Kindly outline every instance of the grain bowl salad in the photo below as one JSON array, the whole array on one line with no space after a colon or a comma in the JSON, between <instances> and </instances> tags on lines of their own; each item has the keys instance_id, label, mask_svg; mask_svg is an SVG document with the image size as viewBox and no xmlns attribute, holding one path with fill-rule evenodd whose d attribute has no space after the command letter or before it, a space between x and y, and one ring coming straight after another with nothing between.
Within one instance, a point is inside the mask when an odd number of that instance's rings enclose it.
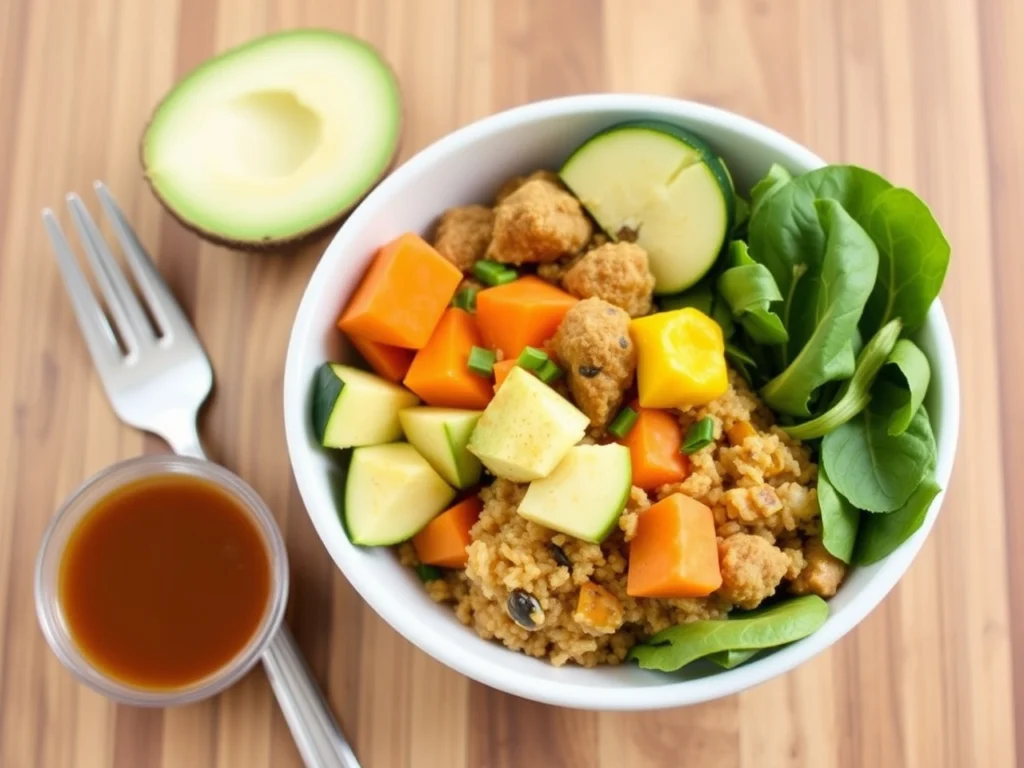
<instances>
[{"instance_id":1,"label":"grain bowl salad","mask_svg":"<svg viewBox=\"0 0 1024 768\"><path fill-rule=\"evenodd\" d=\"M424 591L482 637L554 664L592 666L630 662L668 673L702 661L728 669L817 631L851 568L882 560L916 532L937 492L934 438L924 403L931 375L929 361L913 341L945 279L950 247L926 205L913 194L858 166L827 166L795 177L776 165L746 193L740 193L713 142L668 123L637 121L611 126L578 147L558 170L543 169L507 181L490 200L442 211L430 233L407 232L382 245L337 322L361 360L324 362L313 381L312 418L318 439L346 471L338 518L354 545L388 548L423 581Z\"/></svg>"}]
</instances>

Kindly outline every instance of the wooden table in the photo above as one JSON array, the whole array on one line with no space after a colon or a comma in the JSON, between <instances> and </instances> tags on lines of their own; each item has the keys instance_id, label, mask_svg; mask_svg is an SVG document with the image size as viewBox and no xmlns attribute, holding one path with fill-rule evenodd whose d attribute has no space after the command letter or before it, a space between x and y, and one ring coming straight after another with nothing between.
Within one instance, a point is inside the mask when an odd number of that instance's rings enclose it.
<instances>
[{"instance_id":1,"label":"wooden table","mask_svg":"<svg viewBox=\"0 0 1024 768\"><path fill-rule=\"evenodd\" d=\"M1024 325L1019 318L1024 277L1020 223L1024 213L1024 5L1017 0L695 1L603 0L6 0L0 3L0 765L4 768L219 768L299 765L287 731L260 671L214 702L167 712L116 708L74 681L49 651L34 620L32 564L47 518L72 488L111 461L166 448L115 421L93 372L39 223L38 210L102 177L120 198L196 323L214 361L218 387L201 425L211 453L251 482L275 510L289 540L294 582L289 621L367 767L646 766L825 766L987 768L1015 763L1015 729L1024 717L1024 665L1013 666L1011 646L1024 644L1024 491L1008 477L1024 468ZM918 190L933 207L955 251L943 298L958 344L963 397L962 434L953 484L937 528L901 585L854 633L805 667L747 693L701 707L643 714L591 714L527 703L471 683L417 651L370 612L333 566L306 517L289 469L280 410L284 353L294 310L326 239L282 255L245 255L202 243L163 213L140 179L136 143L151 107L178 77L215 52L272 29L317 24L354 32L381 47L401 77L407 108L403 157L468 121L528 101L565 94L606 90L657 92L704 101L751 116L800 140L828 159L869 165Z\"/></svg>"}]
</instances>

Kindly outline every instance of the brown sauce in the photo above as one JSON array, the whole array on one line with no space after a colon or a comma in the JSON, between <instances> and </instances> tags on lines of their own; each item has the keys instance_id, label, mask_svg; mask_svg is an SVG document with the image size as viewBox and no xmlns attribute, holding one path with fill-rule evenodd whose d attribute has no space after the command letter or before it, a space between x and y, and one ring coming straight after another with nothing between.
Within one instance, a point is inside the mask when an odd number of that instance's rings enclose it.
<instances>
[{"instance_id":1,"label":"brown sauce","mask_svg":"<svg viewBox=\"0 0 1024 768\"><path fill-rule=\"evenodd\" d=\"M131 686L150 689L175 689L193 684L224 667L253 637L267 609L271 586L270 558L259 529L236 499L207 480L168 474L131 483L98 502L72 533L60 564L59 601L72 638L86 659L105 674Z\"/></svg>"}]
</instances>

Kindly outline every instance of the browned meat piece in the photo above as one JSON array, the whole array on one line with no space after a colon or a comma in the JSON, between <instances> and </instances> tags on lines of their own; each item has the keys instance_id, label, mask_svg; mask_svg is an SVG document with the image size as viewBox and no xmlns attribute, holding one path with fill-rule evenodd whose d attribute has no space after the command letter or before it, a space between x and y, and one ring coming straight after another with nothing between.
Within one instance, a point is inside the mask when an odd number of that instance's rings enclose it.
<instances>
[{"instance_id":1,"label":"browned meat piece","mask_svg":"<svg viewBox=\"0 0 1024 768\"><path fill-rule=\"evenodd\" d=\"M624 392L632 385L636 364L636 352L629 334L630 316L623 310L600 299L593 298L580 301L567 312L554 338L554 353L566 370L566 377L572 397L580 408L590 419L593 426L604 427L622 403Z\"/></svg>"},{"instance_id":2,"label":"browned meat piece","mask_svg":"<svg viewBox=\"0 0 1024 768\"><path fill-rule=\"evenodd\" d=\"M620 242L602 245L585 253L564 275L562 282L567 291L580 298L597 297L623 309L633 318L650 313L655 280L649 269L647 252L642 248L632 243Z\"/></svg>"},{"instance_id":3,"label":"browned meat piece","mask_svg":"<svg viewBox=\"0 0 1024 768\"><path fill-rule=\"evenodd\" d=\"M533 172L526 176L518 176L514 177L505 183L499 190L496 196L495 205L499 204L529 181L539 180L547 182L561 189L565 188L556 172L541 169Z\"/></svg>"},{"instance_id":4,"label":"browned meat piece","mask_svg":"<svg viewBox=\"0 0 1024 768\"><path fill-rule=\"evenodd\" d=\"M766 599L772 596L789 568L790 557L763 537L742 533L737 533L719 542L719 556L723 583L718 593L731 603L745 609L753 609Z\"/></svg>"},{"instance_id":5,"label":"browned meat piece","mask_svg":"<svg viewBox=\"0 0 1024 768\"><path fill-rule=\"evenodd\" d=\"M487 258L504 263L514 264L551 262L578 252L589 241L593 227L575 197L551 183L543 180L534 180L526 183L496 206L493 237L487 250Z\"/></svg>"},{"instance_id":6,"label":"browned meat piece","mask_svg":"<svg viewBox=\"0 0 1024 768\"><path fill-rule=\"evenodd\" d=\"M465 273L469 273L474 263L483 257L491 240L494 226L494 214L491 209L480 205L471 205L448 209L441 217L434 236L434 246L444 257Z\"/></svg>"},{"instance_id":7,"label":"browned meat piece","mask_svg":"<svg viewBox=\"0 0 1024 768\"><path fill-rule=\"evenodd\" d=\"M826 550L821 539L816 536L805 541L803 551L806 563L800 573L790 584L790 592L799 595L813 593L823 597L833 597L846 575L846 565Z\"/></svg>"}]
</instances>

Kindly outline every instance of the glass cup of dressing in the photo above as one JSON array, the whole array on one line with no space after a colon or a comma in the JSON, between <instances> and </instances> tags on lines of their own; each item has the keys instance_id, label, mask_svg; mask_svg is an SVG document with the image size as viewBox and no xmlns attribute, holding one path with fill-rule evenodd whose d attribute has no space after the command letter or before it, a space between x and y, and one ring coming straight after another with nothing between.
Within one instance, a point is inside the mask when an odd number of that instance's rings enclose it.
<instances>
[{"instance_id":1,"label":"glass cup of dressing","mask_svg":"<svg viewBox=\"0 0 1024 768\"><path fill-rule=\"evenodd\" d=\"M36 563L35 594L38 619L46 639L62 663L82 682L113 700L132 705L166 707L194 702L217 694L241 678L259 660L284 617L288 591L287 557L281 534L268 508L252 488L231 472L211 462L174 455L151 455L120 462L98 473L73 492L48 525Z\"/></svg>"}]
</instances>

